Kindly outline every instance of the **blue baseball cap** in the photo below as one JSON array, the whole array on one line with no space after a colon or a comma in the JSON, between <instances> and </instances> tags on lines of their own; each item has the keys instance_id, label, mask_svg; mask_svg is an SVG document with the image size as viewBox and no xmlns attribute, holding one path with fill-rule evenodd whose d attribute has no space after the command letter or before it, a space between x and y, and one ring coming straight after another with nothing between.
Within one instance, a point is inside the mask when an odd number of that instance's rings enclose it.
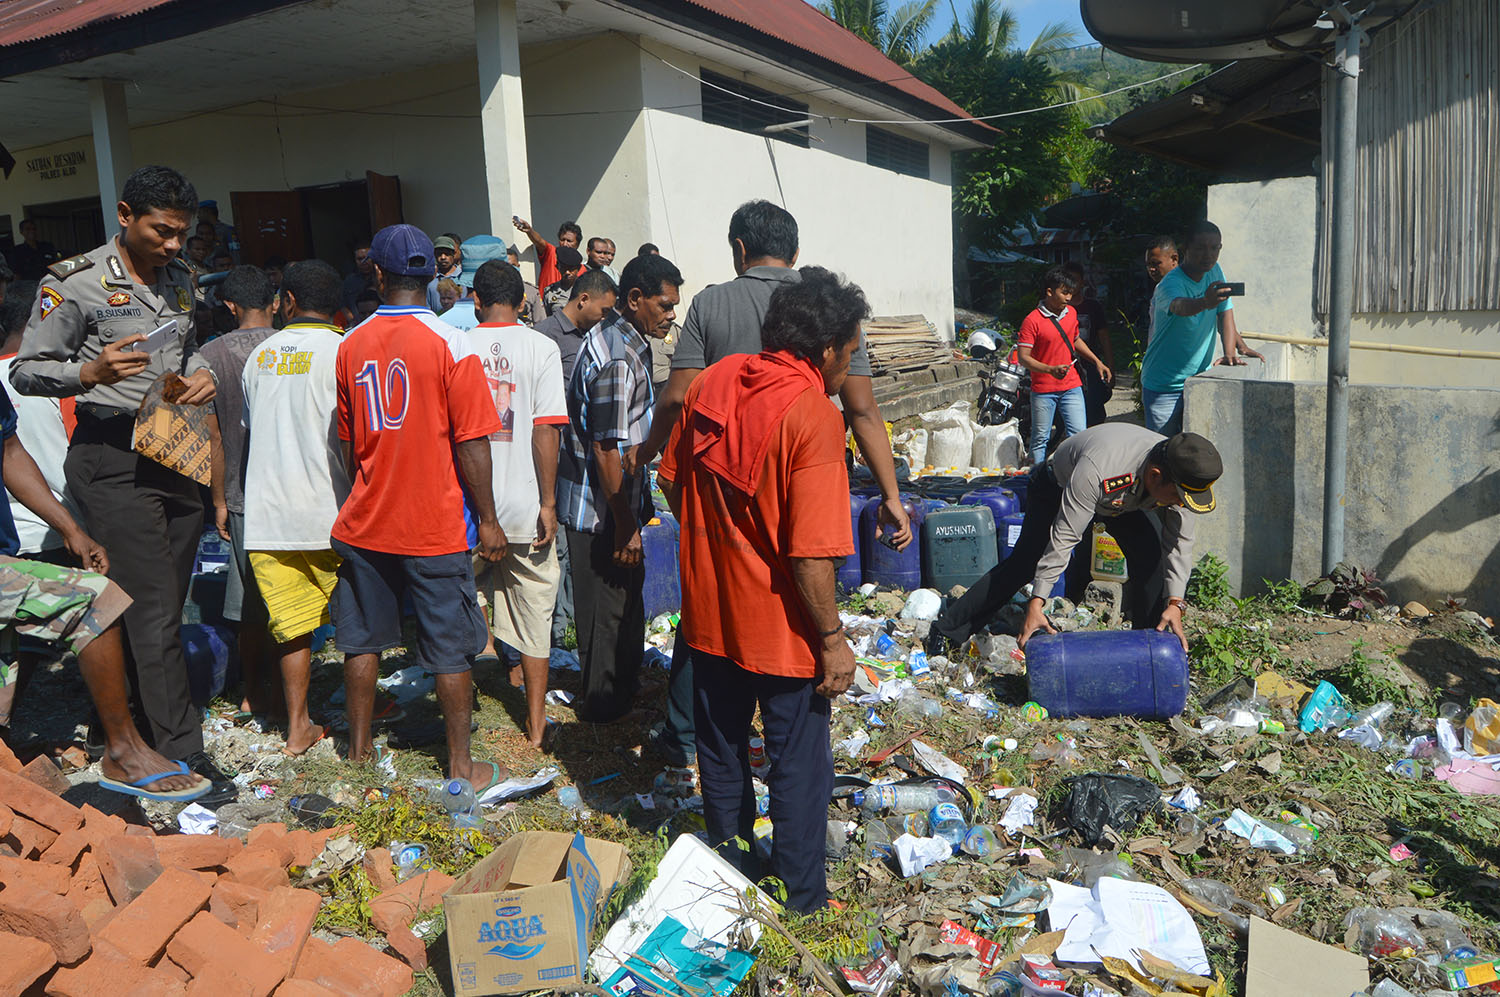
<instances>
[{"instance_id":1,"label":"blue baseball cap","mask_svg":"<svg viewBox=\"0 0 1500 997\"><path fill-rule=\"evenodd\" d=\"M435 252L432 242L424 232L415 226L403 223L385 227L375 234L370 245L369 258L386 273L401 275L431 277L435 276Z\"/></svg>"},{"instance_id":2,"label":"blue baseball cap","mask_svg":"<svg viewBox=\"0 0 1500 997\"><path fill-rule=\"evenodd\" d=\"M504 240L492 235L476 235L464 241L461 246L462 259L461 272L455 279L456 283L463 287L472 287L475 273L483 264L492 260L507 261L508 247Z\"/></svg>"}]
</instances>

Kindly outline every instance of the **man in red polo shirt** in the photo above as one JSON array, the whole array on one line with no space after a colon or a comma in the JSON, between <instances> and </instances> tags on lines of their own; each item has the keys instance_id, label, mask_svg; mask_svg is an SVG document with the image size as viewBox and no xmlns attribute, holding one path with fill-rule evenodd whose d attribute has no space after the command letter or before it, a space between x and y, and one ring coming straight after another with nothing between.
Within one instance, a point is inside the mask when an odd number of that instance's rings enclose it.
<instances>
[{"instance_id":1,"label":"man in red polo shirt","mask_svg":"<svg viewBox=\"0 0 1500 997\"><path fill-rule=\"evenodd\" d=\"M409 595L418 630L417 651L424 668L433 675L446 727L449 777L468 779L479 793L507 776L495 761L475 763L470 756L471 661L486 645L486 622L478 607L470 551L491 562L505 558L507 542L494 507L489 436L502 428L480 364L457 330L442 323L425 305L426 285L435 277L432 241L417 227L401 224L382 229L371 241L375 286L385 304L341 342L337 359L337 427L353 487L332 528L331 547L342 559L331 607L338 649L344 652L350 761L367 761L372 751L370 727L380 652L401 644L402 595ZM478 519L477 538L471 536L465 512L465 490Z\"/></svg>"},{"instance_id":2,"label":"man in red polo shirt","mask_svg":"<svg viewBox=\"0 0 1500 997\"><path fill-rule=\"evenodd\" d=\"M752 841L755 810L748 753L752 716L759 705L770 767L770 817L775 826L771 872L786 884L788 906L805 913L823 906L827 899L824 859L827 807L833 787L833 762L829 739L830 700L850 687L856 660L840 625L835 588L836 566L854 550L847 508L843 417L828 399L842 387L868 306L862 290L822 268L808 267L771 297L759 354L733 355L711 366L691 385L657 475L680 524L684 638L694 650L694 716L705 819L712 842ZM752 879L760 878L753 854L730 845L720 851Z\"/></svg>"}]
</instances>

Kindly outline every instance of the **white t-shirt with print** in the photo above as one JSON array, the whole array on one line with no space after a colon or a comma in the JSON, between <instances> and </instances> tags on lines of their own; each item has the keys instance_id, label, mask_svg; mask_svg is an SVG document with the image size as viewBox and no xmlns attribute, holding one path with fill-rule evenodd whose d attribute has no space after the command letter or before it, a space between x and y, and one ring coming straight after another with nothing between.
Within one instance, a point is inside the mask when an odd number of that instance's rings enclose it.
<instances>
[{"instance_id":1,"label":"white t-shirt with print","mask_svg":"<svg viewBox=\"0 0 1500 997\"><path fill-rule=\"evenodd\" d=\"M534 425L555 425L560 431L569 421L558 346L551 338L524 325L483 324L463 333L473 354L480 358L493 399L502 420L502 430L490 436L494 497L498 520L510 544L534 542L541 501L532 450L532 432Z\"/></svg>"},{"instance_id":2,"label":"white t-shirt with print","mask_svg":"<svg viewBox=\"0 0 1500 997\"><path fill-rule=\"evenodd\" d=\"M293 323L266 340L251 356L241 375L245 399L244 422L249 432L245 479L245 547L246 551L323 550L331 548L330 533L340 507L351 489L336 429L336 359L342 335L336 327L319 323Z\"/></svg>"}]
</instances>

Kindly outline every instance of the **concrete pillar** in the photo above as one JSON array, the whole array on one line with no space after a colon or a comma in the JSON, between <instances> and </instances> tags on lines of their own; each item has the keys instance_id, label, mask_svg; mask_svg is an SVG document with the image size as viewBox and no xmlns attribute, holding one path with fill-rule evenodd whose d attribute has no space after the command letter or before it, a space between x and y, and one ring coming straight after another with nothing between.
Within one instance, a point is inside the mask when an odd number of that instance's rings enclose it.
<instances>
[{"instance_id":1,"label":"concrete pillar","mask_svg":"<svg viewBox=\"0 0 1500 997\"><path fill-rule=\"evenodd\" d=\"M88 83L94 147L100 199L105 231L110 234L115 230L120 190L133 167L128 117L123 83L117 80L91 79Z\"/></svg>"},{"instance_id":2,"label":"concrete pillar","mask_svg":"<svg viewBox=\"0 0 1500 997\"><path fill-rule=\"evenodd\" d=\"M480 88L480 115L491 233L512 244L519 236L510 219L516 214L531 221L530 193L515 0L474 0L477 56Z\"/></svg>"}]
</instances>

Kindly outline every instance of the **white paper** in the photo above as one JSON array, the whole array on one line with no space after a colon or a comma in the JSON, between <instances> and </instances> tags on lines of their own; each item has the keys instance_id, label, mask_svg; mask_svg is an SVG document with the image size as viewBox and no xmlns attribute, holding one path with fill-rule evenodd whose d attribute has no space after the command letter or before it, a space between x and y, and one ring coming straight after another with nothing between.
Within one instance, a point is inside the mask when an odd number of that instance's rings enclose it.
<instances>
[{"instance_id":1,"label":"white paper","mask_svg":"<svg viewBox=\"0 0 1500 997\"><path fill-rule=\"evenodd\" d=\"M936 837L919 837L904 833L892 843L892 849L897 858L902 876L908 878L917 875L930 866L944 862L952 857L952 847L946 840Z\"/></svg>"},{"instance_id":2,"label":"white paper","mask_svg":"<svg viewBox=\"0 0 1500 997\"><path fill-rule=\"evenodd\" d=\"M935 775L950 779L960 784L965 784L967 777L967 770L935 749L920 740L913 740L910 745L918 763Z\"/></svg>"},{"instance_id":3,"label":"white paper","mask_svg":"<svg viewBox=\"0 0 1500 997\"><path fill-rule=\"evenodd\" d=\"M1052 930L1065 929L1065 936L1054 957L1060 962L1099 963L1101 955L1120 958L1141 969L1136 953L1144 950L1192 974L1205 974L1210 970L1199 932L1188 911L1166 891L1155 885L1102 876L1092 891L1048 879L1054 897L1047 913Z\"/></svg>"},{"instance_id":4,"label":"white paper","mask_svg":"<svg viewBox=\"0 0 1500 997\"><path fill-rule=\"evenodd\" d=\"M1034 815L1038 802L1037 798L1028 794L1016 794L1012 799L1005 813L1001 819L1001 824L1009 833L1014 834L1023 827L1030 826L1034 823Z\"/></svg>"},{"instance_id":5,"label":"white paper","mask_svg":"<svg viewBox=\"0 0 1500 997\"><path fill-rule=\"evenodd\" d=\"M548 767L529 777L513 777L492 786L478 797L478 802L485 806L492 806L505 800L549 785L559 777L560 773L556 767Z\"/></svg>"},{"instance_id":6,"label":"white paper","mask_svg":"<svg viewBox=\"0 0 1500 997\"><path fill-rule=\"evenodd\" d=\"M177 819L180 830L185 834L205 835L214 833L218 825L218 819L216 813L196 803L191 803L178 814Z\"/></svg>"},{"instance_id":7,"label":"white paper","mask_svg":"<svg viewBox=\"0 0 1500 997\"><path fill-rule=\"evenodd\" d=\"M1170 806L1189 812L1196 811L1202 803L1198 793L1191 787L1184 787L1168 801Z\"/></svg>"}]
</instances>

